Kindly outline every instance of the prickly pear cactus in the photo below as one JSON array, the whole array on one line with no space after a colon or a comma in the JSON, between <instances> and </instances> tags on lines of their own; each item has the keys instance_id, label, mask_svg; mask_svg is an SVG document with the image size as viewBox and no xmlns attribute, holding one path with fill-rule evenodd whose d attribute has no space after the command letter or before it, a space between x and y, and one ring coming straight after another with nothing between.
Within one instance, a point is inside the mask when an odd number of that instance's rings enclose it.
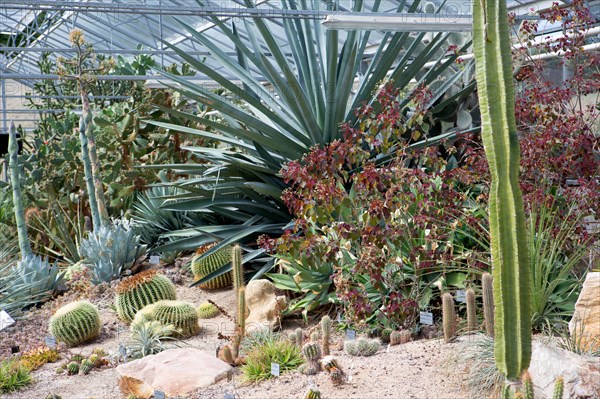
<instances>
[{"instance_id":1,"label":"prickly pear cactus","mask_svg":"<svg viewBox=\"0 0 600 399\"><path fill-rule=\"evenodd\" d=\"M200 319L209 319L217 316L220 312L217 307L209 302L206 302L199 305L198 310L198 315Z\"/></svg>"},{"instance_id":2,"label":"prickly pear cactus","mask_svg":"<svg viewBox=\"0 0 600 399\"><path fill-rule=\"evenodd\" d=\"M144 307L150 304L163 300L176 300L176 295L175 286L167 277L154 270L146 270L123 280L116 288L117 293L115 303L118 316L124 321L129 322L134 318L136 313Z\"/></svg>"},{"instance_id":3,"label":"prickly pear cactus","mask_svg":"<svg viewBox=\"0 0 600 399\"><path fill-rule=\"evenodd\" d=\"M197 281L212 273L224 265L232 261L232 246L227 246L202 259L202 255L218 244L215 243L201 247L196 252L196 254L192 261L191 269L195 279ZM226 288L232 285L232 272L228 272L200 285L200 288L209 290Z\"/></svg>"},{"instance_id":4,"label":"prickly pear cactus","mask_svg":"<svg viewBox=\"0 0 600 399\"><path fill-rule=\"evenodd\" d=\"M100 315L98 309L94 305L87 301L76 301L68 304L58 309L49 321L49 329L51 334L55 337L57 341L66 343L69 346L75 346L93 339L99 335L101 327Z\"/></svg>"}]
</instances>

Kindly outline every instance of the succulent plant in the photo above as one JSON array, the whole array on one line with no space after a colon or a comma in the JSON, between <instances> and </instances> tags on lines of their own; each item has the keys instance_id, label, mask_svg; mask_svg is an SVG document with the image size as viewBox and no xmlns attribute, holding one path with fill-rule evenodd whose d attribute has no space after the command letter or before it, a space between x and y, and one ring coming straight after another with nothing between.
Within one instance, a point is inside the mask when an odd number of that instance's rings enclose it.
<instances>
[{"instance_id":1,"label":"succulent plant","mask_svg":"<svg viewBox=\"0 0 600 399\"><path fill-rule=\"evenodd\" d=\"M322 367L325 371L329 372L334 368L339 368L338 364L336 360L333 356L329 355L324 357L323 357L320 362Z\"/></svg>"},{"instance_id":2,"label":"succulent plant","mask_svg":"<svg viewBox=\"0 0 600 399\"><path fill-rule=\"evenodd\" d=\"M315 388L309 388L305 396L305 399L321 399L321 396L320 391L319 391Z\"/></svg>"},{"instance_id":3,"label":"succulent plant","mask_svg":"<svg viewBox=\"0 0 600 399\"><path fill-rule=\"evenodd\" d=\"M167 300L163 300L152 304L148 305L139 311L133 321L132 326L139 322L156 321L165 326L172 325L180 336L187 337L195 335L200 331L197 312L193 304L181 301Z\"/></svg>"},{"instance_id":4,"label":"succulent plant","mask_svg":"<svg viewBox=\"0 0 600 399\"><path fill-rule=\"evenodd\" d=\"M331 319L328 315L324 315L321 320L322 343L322 351L323 355L330 355L330 348L329 344L331 328L333 323Z\"/></svg>"},{"instance_id":5,"label":"succulent plant","mask_svg":"<svg viewBox=\"0 0 600 399\"><path fill-rule=\"evenodd\" d=\"M75 362L70 362L67 366L67 371L69 375L73 375L78 373L79 371L80 366L79 363Z\"/></svg>"},{"instance_id":6,"label":"succulent plant","mask_svg":"<svg viewBox=\"0 0 600 399\"><path fill-rule=\"evenodd\" d=\"M534 399L534 391L532 379L529 373L525 372L522 377L522 383L524 391L523 393L525 398L528 399Z\"/></svg>"},{"instance_id":7,"label":"succulent plant","mask_svg":"<svg viewBox=\"0 0 600 399\"><path fill-rule=\"evenodd\" d=\"M301 328L297 328L294 332L293 335L295 342L298 347L302 347L303 339L303 332Z\"/></svg>"},{"instance_id":8,"label":"succulent plant","mask_svg":"<svg viewBox=\"0 0 600 399\"><path fill-rule=\"evenodd\" d=\"M317 344L319 343L309 342L302 347L302 353L305 359L309 362L318 361L321 357L322 354L320 346Z\"/></svg>"},{"instance_id":9,"label":"succulent plant","mask_svg":"<svg viewBox=\"0 0 600 399\"><path fill-rule=\"evenodd\" d=\"M315 330L310 333L310 340L314 342L316 342L320 341L321 337L321 336L318 330Z\"/></svg>"},{"instance_id":10,"label":"succulent plant","mask_svg":"<svg viewBox=\"0 0 600 399\"><path fill-rule=\"evenodd\" d=\"M33 297L46 293L51 294L59 290L60 286L63 282L63 277L64 273L61 273L57 264L50 264L48 260L33 254L25 254L17 263L16 269L17 273L16 277L17 279L12 286L17 287L23 285L29 294ZM8 287L10 293L12 292L11 287Z\"/></svg>"},{"instance_id":11,"label":"succulent plant","mask_svg":"<svg viewBox=\"0 0 600 399\"><path fill-rule=\"evenodd\" d=\"M230 364L234 364L235 363L235 359L232 354L231 349L229 346L224 346L222 349L222 357L225 362Z\"/></svg>"},{"instance_id":12,"label":"succulent plant","mask_svg":"<svg viewBox=\"0 0 600 399\"><path fill-rule=\"evenodd\" d=\"M80 363L85 359L83 355L79 354L73 354L70 359L72 361L78 363Z\"/></svg>"},{"instance_id":13,"label":"succulent plant","mask_svg":"<svg viewBox=\"0 0 600 399\"><path fill-rule=\"evenodd\" d=\"M493 286L493 279L491 274L487 273L483 273L482 278L482 289L483 301L484 317L486 333L490 336L494 336L494 309Z\"/></svg>"},{"instance_id":14,"label":"succulent plant","mask_svg":"<svg viewBox=\"0 0 600 399\"><path fill-rule=\"evenodd\" d=\"M93 369L94 365L89 359L84 359L81 363L79 370L79 374L84 375L86 375Z\"/></svg>"},{"instance_id":15,"label":"succulent plant","mask_svg":"<svg viewBox=\"0 0 600 399\"><path fill-rule=\"evenodd\" d=\"M108 356L108 354L104 349L100 347L97 347L92 350L92 354L95 355L96 355L101 358L104 357Z\"/></svg>"},{"instance_id":16,"label":"succulent plant","mask_svg":"<svg viewBox=\"0 0 600 399\"><path fill-rule=\"evenodd\" d=\"M99 335L101 327L100 315L98 309L94 305L87 301L76 301L59 308L51 318L49 322L49 329L51 334L55 337L57 341L66 343L69 346L75 346L93 339Z\"/></svg>"},{"instance_id":17,"label":"succulent plant","mask_svg":"<svg viewBox=\"0 0 600 399\"><path fill-rule=\"evenodd\" d=\"M100 357L100 356L94 353L92 353L89 357L88 359L92 364L94 367L98 366L101 358Z\"/></svg>"},{"instance_id":18,"label":"succulent plant","mask_svg":"<svg viewBox=\"0 0 600 399\"><path fill-rule=\"evenodd\" d=\"M206 302L199 305L198 310L198 315L200 319L209 319L217 316L220 312L218 308L210 302Z\"/></svg>"},{"instance_id":19,"label":"succulent plant","mask_svg":"<svg viewBox=\"0 0 600 399\"><path fill-rule=\"evenodd\" d=\"M555 385L553 393L553 398L551 399L561 399L563 398L564 384L564 380L562 376L559 376L555 381Z\"/></svg>"},{"instance_id":20,"label":"succulent plant","mask_svg":"<svg viewBox=\"0 0 600 399\"><path fill-rule=\"evenodd\" d=\"M197 250L195 256L192 260L191 269L195 279L197 281L212 273L224 265L232 261L232 246L227 246L203 258L202 257L204 254L216 245L216 243L213 244L205 245ZM232 280L232 272L227 272L205 283L200 284L200 288L209 290L225 288L231 286Z\"/></svg>"},{"instance_id":21,"label":"succulent plant","mask_svg":"<svg viewBox=\"0 0 600 399\"><path fill-rule=\"evenodd\" d=\"M390 335L390 344L393 346L410 342L411 338L411 332L407 330L402 330L400 331L393 331Z\"/></svg>"},{"instance_id":22,"label":"succulent plant","mask_svg":"<svg viewBox=\"0 0 600 399\"><path fill-rule=\"evenodd\" d=\"M313 375L317 374L320 370L319 364L314 362L309 362L311 363L306 363L301 365L298 369L298 370L301 374L308 375Z\"/></svg>"},{"instance_id":23,"label":"succulent plant","mask_svg":"<svg viewBox=\"0 0 600 399\"><path fill-rule=\"evenodd\" d=\"M455 308L453 297L450 293L444 293L442 296L442 308L443 324L444 338L447 343L455 336L457 327Z\"/></svg>"},{"instance_id":24,"label":"succulent plant","mask_svg":"<svg viewBox=\"0 0 600 399\"><path fill-rule=\"evenodd\" d=\"M476 306L475 293L473 289L470 288L466 290L465 298L466 298L467 325L467 329L469 332L473 332L477 330L478 325L477 321Z\"/></svg>"},{"instance_id":25,"label":"succulent plant","mask_svg":"<svg viewBox=\"0 0 600 399\"><path fill-rule=\"evenodd\" d=\"M118 316L124 321L129 322L134 318L136 313L144 307L150 304L163 300L176 300L176 295L175 286L167 277L154 270L147 270L127 278L120 282L116 289L116 296L115 303Z\"/></svg>"},{"instance_id":26,"label":"succulent plant","mask_svg":"<svg viewBox=\"0 0 600 399\"><path fill-rule=\"evenodd\" d=\"M371 356L375 354L380 348L380 344L378 340L374 339L369 339L361 338L357 340L353 340L345 341L344 345L344 349L349 355L354 356Z\"/></svg>"},{"instance_id":27,"label":"succulent plant","mask_svg":"<svg viewBox=\"0 0 600 399\"><path fill-rule=\"evenodd\" d=\"M339 368L337 367L333 367L329 372L330 378L332 382L333 385L340 385L344 383L345 375L343 371Z\"/></svg>"},{"instance_id":28,"label":"succulent plant","mask_svg":"<svg viewBox=\"0 0 600 399\"><path fill-rule=\"evenodd\" d=\"M127 220L115 220L114 223L105 224L95 227L94 231L89 234L88 238L82 241L79 248L79 253L82 258L82 263L86 265L92 272L92 283L98 284L120 278L121 274L132 267L136 260L145 253L146 246L139 243L140 238L135 233Z\"/></svg>"},{"instance_id":29,"label":"succulent plant","mask_svg":"<svg viewBox=\"0 0 600 399\"><path fill-rule=\"evenodd\" d=\"M381 331L380 338L383 343L390 343L390 337L393 330L389 328L386 328Z\"/></svg>"}]
</instances>

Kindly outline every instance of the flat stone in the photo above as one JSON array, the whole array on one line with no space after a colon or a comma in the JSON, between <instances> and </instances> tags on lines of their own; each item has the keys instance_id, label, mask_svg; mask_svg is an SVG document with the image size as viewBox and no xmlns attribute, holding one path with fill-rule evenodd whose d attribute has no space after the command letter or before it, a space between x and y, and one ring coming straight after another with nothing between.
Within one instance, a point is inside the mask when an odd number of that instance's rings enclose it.
<instances>
[{"instance_id":1,"label":"flat stone","mask_svg":"<svg viewBox=\"0 0 600 399\"><path fill-rule=\"evenodd\" d=\"M556 379L561 375L564 380L564 387L563 398L576 399L600 399L600 359L592 356L582 356L566 350L549 346L538 342L533 342L533 348L531 362L528 370L532 378L536 397L543 398L552 398Z\"/></svg>"},{"instance_id":2,"label":"flat stone","mask_svg":"<svg viewBox=\"0 0 600 399\"><path fill-rule=\"evenodd\" d=\"M119 375L119 386L124 395L132 394L141 399L147 399L151 398L155 390L163 391L167 397L186 395L199 389L207 387L226 377L231 370L231 366L217 358L212 354L192 348L178 348L164 351L155 355L151 355L119 366L116 369Z\"/></svg>"},{"instance_id":3,"label":"flat stone","mask_svg":"<svg viewBox=\"0 0 600 399\"><path fill-rule=\"evenodd\" d=\"M285 296L276 296L275 287L270 281L261 279L251 281L247 284L245 294L248 313L246 320L246 330L250 331L267 328L273 330L279 325L281 312L285 307Z\"/></svg>"},{"instance_id":4,"label":"flat stone","mask_svg":"<svg viewBox=\"0 0 600 399\"><path fill-rule=\"evenodd\" d=\"M592 351L600 350L600 272L589 272L586 277L580 294L575 306L575 312L569 324L569 329L571 336L579 341L580 345L583 350Z\"/></svg>"}]
</instances>

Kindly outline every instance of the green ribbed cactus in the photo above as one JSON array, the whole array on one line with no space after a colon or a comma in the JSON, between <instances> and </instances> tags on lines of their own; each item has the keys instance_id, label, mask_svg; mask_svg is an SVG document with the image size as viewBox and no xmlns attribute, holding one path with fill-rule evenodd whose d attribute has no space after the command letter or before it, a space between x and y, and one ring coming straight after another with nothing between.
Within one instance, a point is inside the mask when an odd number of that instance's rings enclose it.
<instances>
[{"instance_id":1,"label":"green ribbed cactus","mask_svg":"<svg viewBox=\"0 0 600 399\"><path fill-rule=\"evenodd\" d=\"M176 294L175 287L170 279L154 270L147 270L127 278L120 282L116 289L117 293L115 303L118 316L124 321L129 322L134 318L136 313L144 307L150 304L163 300L176 300Z\"/></svg>"},{"instance_id":2,"label":"green ribbed cactus","mask_svg":"<svg viewBox=\"0 0 600 399\"><path fill-rule=\"evenodd\" d=\"M328 315L324 315L321 320L322 343L322 353L326 356L330 354L330 334L333 323L331 319Z\"/></svg>"},{"instance_id":3,"label":"green ribbed cactus","mask_svg":"<svg viewBox=\"0 0 600 399\"><path fill-rule=\"evenodd\" d=\"M349 355L354 356L371 356L375 354L380 348L380 344L378 340L374 339L367 339L362 338L355 340L345 341L344 345L344 349Z\"/></svg>"},{"instance_id":4,"label":"green ribbed cactus","mask_svg":"<svg viewBox=\"0 0 600 399\"><path fill-rule=\"evenodd\" d=\"M132 323L132 329L138 322L156 321L165 326L173 325L180 337L189 337L198 334L200 327L198 323L198 317L196 309L193 304L185 302L172 300L162 300L146 306L137 313Z\"/></svg>"},{"instance_id":5,"label":"green ribbed cactus","mask_svg":"<svg viewBox=\"0 0 600 399\"><path fill-rule=\"evenodd\" d=\"M551 399L561 399L563 398L564 384L564 380L562 376L560 376L556 379L553 394L553 398Z\"/></svg>"},{"instance_id":6,"label":"green ribbed cactus","mask_svg":"<svg viewBox=\"0 0 600 399\"><path fill-rule=\"evenodd\" d=\"M232 246L226 246L219 250L203 258L202 255L215 246L217 244L211 244L200 248L196 253L195 257L192 259L191 270L196 281L200 280L226 264L232 262ZM227 272L207 282L200 285L200 288L209 290L226 288L232 285L232 272Z\"/></svg>"},{"instance_id":7,"label":"green ribbed cactus","mask_svg":"<svg viewBox=\"0 0 600 399\"><path fill-rule=\"evenodd\" d=\"M301 365L298 369L298 370L301 374L308 375L314 375L320 372L320 368L319 364L314 362L309 362L311 363L306 363Z\"/></svg>"},{"instance_id":8,"label":"green ribbed cactus","mask_svg":"<svg viewBox=\"0 0 600 399\"><path fill-rule=\"evenodd\" d=\"M442 306L443 328L444 338L447 343L453 338L456 333L457 327L455 308L453 297L450 293L444 293L442 296Z\"/></svg>"},{"instance_id":9,"label":"green ribbed cactus","mask_svg":"<svg viewBox=\"0 0 600 399\"><path fill-rule=\"evenodd\" d=\"M69 375L74 375L78 373L79 371L80 366L79 363L75 362L70 362L66 367L67 371Z\"/></svg>"},{"instance_id":10,"label":"green ribbed cactus","mask_svg":"<svg viewBox=\"0 0 600 399\"><path fill-rule=\"evenodd\" d=\"M209 319L217 316L220 312L218 308L210 302L206 302L199 305L198 310L198 317L201 319Z\"/></svg>"},{"instance_id":11,"label":"green ribbed cactus","mask_svg":"<svg viewBox=\"0 0 600 399\"><path fill-rule=\"evenodd\" d=\"M472 333L478 329L477 317L476 308L476 302L475 293L473 289L470 288L466 290L465 296L466 302L467 324L467 330Z\"/></svg>"},{"instance_id":12,"label":"green ribbed cactus","mask_svg":"<svg viewBox=\"0 0 600 399\"><path fill-rule=\"evenodd\" d=\"M525 399L534 399L534 391L533 382L529 373L526 371L523 375L522 380L523 390L523 394Z\"/></svg>"},{"instance_id":13,"label":"green ribbed cactus","mask_svg":"<svg viewBox=\"0 0 600 399\"><path fill-rule=\"evenodd\" d=\"M309 388L305 396L305 399L321 399L321 396L320 391L319 391L315 388Z\"/></svg>"},{"instance_id":14,"label":"green ribbed cactus","mask_svg":"<svg viewBox=\"0 0 600 399\"><path fill-rule=\"evenodd\" d=\"M79 123L79 134L82 153L82 159L84 167L84 173L89 202L89 206L92 217L93 226L96 228L102 224L101 221L96 198L95 191L94 182L91 165L89 157L88 140L86 134L87 125L82 114Z\"/></svg>"},{"instance_id":15,"label":"green ribbed cactus","mask_svg":"<svg viewBox=\"0 0 600 399\"><path fill-rule=\"evenodd\" d=\"M302 347L302 353L307 362L312 362L317 361L321 358L322 352L321 353L321 348L318 343L313 342L309 342Z\"/></svg>"},{"instance_id":16,"label":"green ribbed cactus","mask_svg":"<svg viewBox=\"0 0 600 399\"><path fill-rule=\"evenodd\" d=\"M493 279L491 274L487 273L483 273L482 278L482 291L483 301L484 317L485 327L487 335L492 336L494 335L494 309L493 286Z\"/></svg>"},{"instance_id":17,"label":"green ribbed cactus","mask_svg":"<svg viewBox=\"0 0 600 399\"><path fill-rule=\"evenodd\" d=\"M528 368L531 357L531 272L529 263L526 228L521 190L519 184L520 151L515 119L511 45L506 0L473 0L473 37L477 84L481 114L482 138L491 176L489 195L489 220L495 305L495 359L498 370L512 383ZM510 384L506 384L503 395L510 395Z\"/></svg>"},{"instance_id":18,"label":"green ribbed cactus","mask_svg":"<svg viewBox=\"0 0 600 399\"><path fill-rule=\"evenodd\" d=\"M339 368L337 367L333 367L330 372L329 370L330 379L333 385L340 385L344 383L345 376L343 371Z\"/></svg>"},{"instance_id":19,"label":"green ribbed cactus","mask_svg":"<svg viewBox=\"0 0 600 399\"><path fill-rule=\"evenodd\" d=\"M15 216L17 231L19 245L22 257L32 254L30 243L28 237L28 233L25 215L23 206L19 168L18 157L18 147L15 124L11 122L9 133L9 144L8 142L9 159L10 177L13 194L13 205Z\"/></svg>"},{"instance_id":20,"label":"green ribbed cactus","mask_svg":"<svg viewBox=\"0 0 600 399\"><path fill-rule=\"evenodd\" d=\"M232 273L235 278L235 287L237 298L236 334L235 334L232 351L234 358L237 358L239 354L239 349L242 339L245 335L246 306L245 295L245 289L243 275L243 271L241 249L240 245L236 245L231 249L232 269Z\"/></svg>"},{"instance_id":21,"label":"green ribbed cactus","mask_svg":"<svg viewBox=\"0 0 600 399\"><path fill-rule=\"evenodd\" d=\"M100 314L96 306L87 301L77 301L68 304L58 309L50 319L49 324L49 331L55 337L58 342L63 342L70 346L75 346L93 339L99 335L101 328Z\"/></svg>"},{"instance_id":22,"label":"green ribbed cactus","mask_svg":"<svg viewBox=\"0 0 600 399\"><path fill-rule=\"evenodd\" d=\"M302 347L303 341L303 332L301 328L297 328L293 334L293 337L295 342L298 347Z\"/></svg>"},{"instance_id":23,"label":"green ribbed cactus","mask_svg":"<svg viewBox=\"0 0 600 399\"><path fill-rule=\"evenodd\" d=\"M410 331L406 330L403 330L399 331L393 331L390 335L390 344L393 346L403 344L410 342L412 336Z\"/></svg>"},{"instance_id":24,"label":"green ribbed cactus","mask_svg":"<svg viewBox=\"0 0 600 399\"><path fill-rule=\"evenodd\" d=\"M80 367L79 368L79 374L82 375L86 375L93 369L94 365L89 359L84 359L81 363Z\"/></svg>"},{"instance_id":25,"label":"green ribbed cactus","mask_svg":"<svg viewBox=\"0 0 600 399\"><path fill-rule=\"evenodd\" d=\"M383 343L390 343L391 335L391 334L393 331L393 330L389 328L386 328L381 331L381 333L380 338Z\"/></svg>"},{"instance_id":26,"label":"green ribbed cactus","mask_svg":"<svg viewBox=\"0 0 600 399\"><path fill-rule=\"evenodd\" d=\"M90 362L91 362L94 367L98 365L99 365L100 361L100 356L94 353L92 353L89 358L88 358Z\"/></svg>"}]
</instances>

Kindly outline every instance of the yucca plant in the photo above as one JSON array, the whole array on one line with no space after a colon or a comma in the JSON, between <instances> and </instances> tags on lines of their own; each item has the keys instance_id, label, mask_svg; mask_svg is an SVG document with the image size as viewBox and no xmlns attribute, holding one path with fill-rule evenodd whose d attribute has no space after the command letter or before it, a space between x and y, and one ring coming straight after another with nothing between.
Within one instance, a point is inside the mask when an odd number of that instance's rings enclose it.
<instances>
[{"instance_id":1,"label":"yucca plant","mask_svg":"<svg viewBox=\"0 0 600 399\"><path fill-rule=\"evenodd\" d=\"M219 64L219 70L170 44L164 43L199 72L214 80L225 89L218 94L165 71L160 72L177 84L171 87L186 96L219 112L220 120L167 109L165 111L178 118L195 122L198 128L148 121L176 133L185 133L219 141L224 145L220 148L184 147L202 161L197 164L149 166L158 169L169 169L190 178L171 183L186 191L162 208L180 211L198 211L215 221L210 228L202 227L173 233L174 242L164 246L165 250L194 248L210 242L221 242L204 256L234 242L248 242L258 234L279 235L292 218L280 198L286 186L278 173L284 164L302 157L312 146L325 144L341 138L340 122L356 122L355 108L365 103L372 103L382 82L388 80L402 90L401 109L411 113L413 93L426 84L435 91L426 106L432 110L431 120L425 122L426 137L404 126L406 139L418 145L429 145L452 135L461 103L474 86L462 81L470 72L469 64L463 68L455 63L459 52L469 47L469 40L456 52L446 52L452 38L444 33L433 35L392 32L387 33L326 31L317 20L282 19L283 38L274 33L281 28L259 18L244 19L243 26L211 17L216 29L235 46L237 56L230 56L210 37L181 22L184 31L194 42L210 51L210 60ZM322 8L321 0L282 0L282 8L309 10ZM397 12L422 12L419 0L409 3L402 1ZM353 11L364 11L366 1L353 1ZM332 13L339 9L339 1L329 1L327 7ZM381 0L368 3L372 11L380 11ZM244 0L245 8L255 8L254 0ZM242 88L228 78L229 74L242 83ZM289 49L281 50L285 43L289 43ZM444 8L436 8L433 12L443 12Z\"/></svg>"}]
</instances>

